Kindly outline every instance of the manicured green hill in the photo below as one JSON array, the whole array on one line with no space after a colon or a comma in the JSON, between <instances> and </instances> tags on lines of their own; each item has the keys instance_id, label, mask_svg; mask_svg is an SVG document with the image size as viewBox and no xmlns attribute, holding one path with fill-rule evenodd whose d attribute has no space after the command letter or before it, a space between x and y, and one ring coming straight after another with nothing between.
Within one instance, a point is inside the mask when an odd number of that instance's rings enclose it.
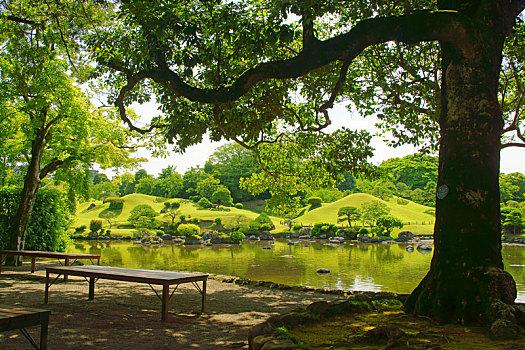
<instances>
[{"instance_id":1,"label":"manicured green hill","mask_svg":"<svg viewBox=\"0 0 525 350\"><path fill-rule=\"evenodd\" d=\"M333 223L337 224L337 213L341 207L352 206L359 208L365 203L370 201L377 200L385 203L391 210L390 214L397 217L402 220L405 225L404 230L409 230L419 234L432 234L433 230L434 216L428 213L434 209L432 208L415 203L411 201L404 205L398 203L398 197L394 197L387 201L384 201L371 195L363 193L357 193L345 197L335 202L324 204L319 208L310 211L295 220L305 225L312 225L319 222Z\"/></svg>"},{"instance_id":2,"label":"manicured green hill","mask_svg":"<svg viewBox=\"0 0 525 350\"><path fill-rule=\"evenodd\" d=\"M230 207L218 209L202 209L190 200L174 198L168 201L179 201L181 205L179 210L180 214L185 215L187 219L192 218L197 218L201 220L213 220L218 217L222 218L223 225L233 223L240 214L250 220L257 218L258 214L252 211ZM117 224L111 229L114 234L122 234L131 235L133 230L127 229L118 229L114 227L117 225L126 225L132 209L138 205L143 204L148 204L157 212L164 208L164 203L167 199L141 194L130 194L121 198L125 200L122 210L114 213L118 215L113 221ZM102 204L102 201L89 201L77 205L77 214L72 226L74 228L84 225L89 228L90 221L93 219L103 219L105 229L109 228L107 221L102 218L104 212L108 212L109 203ZM171 222L171 218L161 213L156 219L167 222ZM271 217L275 225L279 226L279 218ZM88 207L93 203L96 206L88 211Z\"/></svg>"}]
</instances>

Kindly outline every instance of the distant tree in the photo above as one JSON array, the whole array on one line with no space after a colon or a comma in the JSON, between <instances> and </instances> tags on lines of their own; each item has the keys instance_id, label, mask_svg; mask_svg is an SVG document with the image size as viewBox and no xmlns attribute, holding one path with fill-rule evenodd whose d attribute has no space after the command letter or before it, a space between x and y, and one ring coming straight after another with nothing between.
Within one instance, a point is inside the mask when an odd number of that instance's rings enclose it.
<instances>
[{"instance_id":1,"label":"distant tree","mask_svg":"<svg viewBox=\"0 0 525 350\"><path fill-rule=\"evenodd\" d=\"M183 180L181 175L175 171L175 167L170 166L167 168L163 169L159 175L158 180L154 187L153 191L153 195L162 197L171 198L177 197L181 194L183 186Z\"/></svg>"},{"instance_id":2,"label":"distant tree","mask_svg":"<svg viewBox=\"0 0 525 350\"><path fill-rule=\"evenodd\" d=\"M115 178L119 178L120 183L119 190L120 195L123 196L130 194L135 193L135 186L136 184L134 175L133 175L129 173L123 173L125 174L115 176Z\"/></svg>"},{"instance_id":3,"label":"distant tree","mask_svg":"<svg viewBox=\"0 0 525 350\"><path fill-rule=\"evenodd\" d=\"M106 219L109 225L109 228L110 230L115 223L114 220L115 219L117 215L113 212L112 211L108 211L100 214L100 217Z\"/></svg>"},{"instance_id":4,"label":"distant tree","mask_svg":"<svg viewBox=\"0 0 525 350\"><path fill-rule=\"evenodd\" d=\"M130 215L128 219L128 222L139 228L148 228L150 229L155 227L157 223L155 219L159 214L149 205L145 204L140 204L142 205L138 205L131 210Z\"/></svg>"},{"instance_id":5,"label":"distant tree","mask_svg":"<svg viewBox=\"0 0 525 350\"><path fill-rule=\"evenodd\" d=\"M165 216L171 218L171 224L175 224L174 223L178 216L179 216L180 212L181 211L177 210L179 208L172 207L166 211Z\"/></svg>"},{"instance_id":6,"label":"distant tree","mask_svg":"<svg viewBox=\"0 0 525 350\"><path fill-rule=\"evenodd\" d=\"M390 210L388 206L385 203L375 200L374 201L363 203L361 207L362 216L362 220L368 223L371 228L375 226L378 219L383 216L389 214Z\"/></svg>"},{"instance_id":7,"label":"distant tree","mask_svg":"<svg viewBox=\"0 0 525 350\"><path fill-rule=\"evenodd\" d=\"M523 230L524 224L524 222L522 216L521 211L517 209L512 209L506 216L505 220L503 224L503 229L504 233L511 234L521 234Z\"/></svg>"},{"instance_id":8,"label":"distant tree","mask_svg":"<svg viewBox=\"0 0 525 350\"><path fill-rule=\"evenodd\" d=\"M233 200L231 194L231 193L225 186L224 188L220 188L213 193L212 196L212 203L216 204L219 206L223 205L224 206L232 206L233 204Z\"/></svg>"},{"instance_id":9,"label":"distant tree","mask_svg":"<svg viewBox=\"0 0 525 350\"><path fill-rule=\"evenodd\" d=\"M109 181L108 177L103 173L96 173L93 177L93 184L96 185L103 182Z\"/></svg>"},{"instance_id":10,"label":"distant tree","mask_svg":"<svg viewBox=\"0 0 525 350\"><path fill-rule=\"evenodd\" d=\"M208 177L208 173L207 175L202 168L196 167L192 167L184 173L183 178L183 187L180 195L184 198L188 198L192 196L198 195L199 193L197 189L197 184Z\"/></svg>"},{"instance_id":11,"label":"distant tree","mask_svg":"<svg viewBox=\"0 0 525 350\"><path fill-rule=\"evenodd\" d=\"M503 203L512 200L519 202L525 201L525 175L515 172L516 173L504 174L500 174L500 194L501 192L500 201Z\"/></svg>"},{"instance_id":12,"label":"distant tree","mask_svg":"<svg viewBox=\"0 0 525 350\"><path fill-rule=\"evenodd\" d=\"M342 176L344 180L337 185L337 188L341 191L353 191L356 187L356 181L354 177L348 172L343 172Z\"/></svg>"},{"instance_id":13,"label":"distant tree","mask_svg":"<svg viewBox=\"0 0 525 350\"><path fill-rule=\"evenodd\" d=\"M221 186L220 184L220 180L217 179L211 175L207 175L207 177L197 183L197 187L196 189L199 195L208 199L211 200L213 193L218 190Z\"/></svg>"},{"instance_id":14,"label":"distant tree","mask_svg":"<svg viewBox=\"0 0 525 350\"><path fill-rule=\"evenodd\" d=\"M154 195L154 191L156 186L159 182L157 179L149 175L146 176L141 178L140 179L136 185L135 188L136 193L144 194L149 195Z\"/></svg>"},{"instance_id":15,"label":"distant tree","mask_svg":"<svg viewBox=\"0 0 525 350\"><path fill-rule=\"evenodd\" d=\"M254 173L261 171L259 164L254 156L253 152L235 143L229 143L218 147L205 164L205 171L220 180L220 183L229 189L232 197L235 202L250 200L254 198L248 191L239 188L239 182L240 178L251 176ZM261 199L261 196L256 197Z\"/></svg>"},{"instance_id":16,"label":"distant tree","mask_svg":"<svg viewBox=\"0 0 525 350\"><path fill-rule=\"evenodd\" d=\"M412 190L418 188L423 190L428 182L437 182L438 166L438 157L421 154L414 154L412 155L408 155L402 158L391 158L381 163L379 167L383 172L392 176L394 183L402 182L409 186Z\"/></svg>"},{"instance_id":17,"label":"distant tree","mask_svg":"<svg viewBox=\"0 0 525 350\"><path fill-rule=\"evenodd\" d=\"M404 227L402 221L398 218L391 215L385 215L378 218L376 223L378 227L384 228L383 233L386 236L391 236L391 234L394 228L400 228Z\"/></svg>"},{"instance_id":18,"label":"distant tree","mask_svg":"<svg viewBox=\"0 0 525 350\"><path fill-rule=\"evenodd\" d=\"M352 225L353 220L354 222L360 219L361 215L361 213L359 209L355 207L351 206L346 206L340 208L337 215L338 217L338 222L340 222L347 221L350 228Z\"/></svg>"},{"instance_id":19,"label":"distant tree","mask_svg":"<svg viewBox=\"0 0 525 350\"><path fill-rule=\"evenodd\" d=\"M101 200L108 197L112 196L116 196L115 197L119 195L119 186L117 182L112 180L110 181L104 181L97 184L91 189L91 196L96 199Z\"/></svg>"},{"instance_id":20,"label":"distant tree","mask_svg":"<svg viewBox=\"0 0 525 350\"><path fill-rule=\"evenodd\" d=\"M150 175L147 174L147 171L143 169L139 169L134 175L135 181L137 183L143 178Z\"/></svg>"}]
</instances>

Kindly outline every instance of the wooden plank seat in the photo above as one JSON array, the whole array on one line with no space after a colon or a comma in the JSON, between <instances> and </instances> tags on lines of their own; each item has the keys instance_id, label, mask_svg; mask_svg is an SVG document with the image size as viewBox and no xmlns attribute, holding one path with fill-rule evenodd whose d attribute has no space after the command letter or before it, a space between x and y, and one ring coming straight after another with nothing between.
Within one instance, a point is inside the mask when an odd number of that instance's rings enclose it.
<instances>
[{"instance_id":1,"label":"wooden plank seat","mask_svg":"<svg viewBox=\"0 0 525 350\"><path fill-rule=\"evenodd\" d=\"M49 310L37 309L15 306L0 305L0 332L19 329L24 336L32 345L36 349L40 349L45 350L47 347L47 340L49 317L51 312ZM26 327L36 326L41 325L40 342L38 345L26 329Z\"/></svg>"},{"instance_id":2,"label":"wooden plank seat","mask_svg":"<svg viewBox=\"0 0 525 350\"><path fill-rule=\"evenodd\" d=\"M192 283L202 296L202 312L205 312L206 298L206 285L208 274L183 273L170 271L123 268L107 266L88 265L87 266L53 267L46 268L45 292L45 303L48 303L49 288L61 275L65 274L84 277L89 283L89 289L88 300L94 300L95 283L100 279L114 280L141 283L145 283L149 285L162 302L161 317L163 321L166 321L168 316L168 302L180 283ZM151 286L154 285L162 285L162 296ZM50 282L50 274L57 274L56 278ZM175 287L170 295L170 286L175 284ZM202 283L202 288L197 284L200 280Z\"/></svg>"},{"instance_id":3,"label":"wooden plank seat","mask_svg":"<svg viewBox=\"0 0 525 350\"><path fill-rule=\"evenodd\" d=\"M8 256L14 256L31 257L31 273L34 273L35 269L35 263L37 257L42 258L54 258L58 260L61 265L68 266L81 259L89 259L93 265L96 259L98 265L100 265L100 260L101 256L96 254L85 254L73 253L53 252L40 251L20 250L0 250L0 274L1 272L1 266L2 264ZM64 275L64 280L67 280L67 275ZM60 259L65 260L63 265Z\"/></svg>"}]
</instances>

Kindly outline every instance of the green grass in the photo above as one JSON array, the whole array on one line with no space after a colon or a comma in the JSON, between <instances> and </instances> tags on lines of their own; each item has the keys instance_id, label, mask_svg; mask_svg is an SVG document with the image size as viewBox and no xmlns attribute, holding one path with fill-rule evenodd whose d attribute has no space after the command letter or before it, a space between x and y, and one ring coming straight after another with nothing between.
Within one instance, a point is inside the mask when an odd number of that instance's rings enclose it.
<instances>
[{"instance_id":1,"label":"green grass","mask_svg":"<svg viewBox=\"0 0 525 350\"><path fill-rule=\"evenodd\" d=\"M433 225L435 220L434 216L425 212L433 209L433 208L421 205L410 201L405 205L397 204L398 197L394 197L387 201L384 201L371 195L363 193L356 194L352 194L332 203L324 204L319 208L314 209L297 218L296 221L305 225L312 225L319 222L323 222L337 224L337 214L340 208L346 206L352 206L360 208L363 203L369 202L374 200L378 200L386 204L391 210L390 214L401 219L405 226L401 230L408 230L420 235L431 235L433 232ZM398 228L393 235L400 231Z\"/></svg>"},{"instance_id":2,"label":"green grass","mask_svg":"<svg viewBox=\"0 0 525 350\"><path fill-rule=\"evenodd\" d=\"M187 220L193 218L197 218L201 220L213 220L218 217L222 218L222 223L226 225L234 223L236 218L240 215L244 216L246 220L254 220L259 214L250 210L238 209L233 207L214 209L202 209L190 200L174 198L169 201L178 200L181 204L179 211L181 215L185 215ZM131 194L126 196L122 197L125 201L122 210L114 211L118 216L111 221L115 223L111 230L113 235L117 236L124 235L133 235L133 229L117 229L115 225L126 225L132 209L136 206L142 204L148 204L157 212L164 208L164 203L167 199L141 194ZM84 225L89 228L90 221L93 219L103 219L103 229L108 229L109 225L107 221L101 217L101 214L109 209L109 203L102 204L102 201L90 201L81 203L77 207L77 214L71 227L74 228ZM166 222L171 222L171 218L161 213L156 219ZM271 217L275 225L279 226L279 218ZM95 209L87 210L91 203L95 203Z\"/></svg>"}]
</instances>

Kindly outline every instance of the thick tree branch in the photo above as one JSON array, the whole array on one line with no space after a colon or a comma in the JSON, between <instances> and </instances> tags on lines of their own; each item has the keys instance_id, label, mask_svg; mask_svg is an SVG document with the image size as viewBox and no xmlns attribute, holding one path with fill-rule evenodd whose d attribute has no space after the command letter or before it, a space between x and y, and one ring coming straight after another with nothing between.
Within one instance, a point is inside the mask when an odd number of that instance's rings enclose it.
<instances>
[{"instance_id":1,"label":"thick tree branch","mask_svg":"<svg viewBox=\"0 0 525 350\"><path fill-rule=\"evenodd\" d=\"M203 89L190 86L181 79L179 75L170 69L168 63L161 59L157 60L158 68L146 72L142 71L132 76L127 85L122 88L116 103L122 115L123 101L126 93L132 89L140 80L150 78L169 89L173 94L184 97L192 101L204 103L222 103L234 101L239 98L259 82L270 79L291 79L300 77L313 70L335 61L350 62L368 46L390 41L397 41L411 43L437 40L449 43L468 56L475 55L469 39L473 34L467 18L455 11L430 11L400 16L367 19L361 22L347 33L324 41L318 41L305 48L295 57L288 59L262 63L244 73L231 85L215 89ZM126 73L126 69L116 69ZM132 124L127 119L125 123Z\"/></svg>"}]
</instances>

